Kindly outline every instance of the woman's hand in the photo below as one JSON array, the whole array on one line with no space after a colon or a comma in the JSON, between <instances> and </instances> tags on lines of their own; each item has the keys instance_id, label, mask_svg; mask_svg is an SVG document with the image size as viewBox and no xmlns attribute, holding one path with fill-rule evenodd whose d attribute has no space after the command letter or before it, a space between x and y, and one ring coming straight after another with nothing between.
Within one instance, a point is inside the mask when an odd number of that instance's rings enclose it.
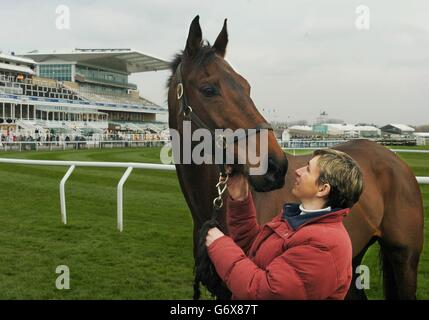
<instances>
[{"instance_id":1,"label":"woman's hand","mask_svg":"<svg viewBox=\"0 0 429 320\"><path fill-rule=\"evenodd\" d=\"M233 175L228 177L227 186L228 192L230 196L233 200L240 201L247 199L249 190L249 187L247 179L243 174L239 173ZM230 166L227 166L226 171L227 173L231 173L232 169Z\"/></svg>"},{"instance_id":2,"label":"woman's hand","mask_svg":"<svg viewBox=\"0 0 429 320\"><path fill-rule=\"evenodd\" d=\"M209 229L206 239L206 246L208 247L217 239L223 236L224 236L224 232L223 234L217 227Z\"/></svg>"}]
</instances>

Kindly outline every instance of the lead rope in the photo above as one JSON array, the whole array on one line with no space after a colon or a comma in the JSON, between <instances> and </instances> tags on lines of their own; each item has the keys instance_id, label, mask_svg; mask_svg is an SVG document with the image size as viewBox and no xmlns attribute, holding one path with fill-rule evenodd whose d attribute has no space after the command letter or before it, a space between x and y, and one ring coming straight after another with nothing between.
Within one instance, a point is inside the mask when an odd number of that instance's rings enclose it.
<instances>
[{"instance_id":1,"label":"lead rope","mask_svg":"<svg viewBox=\"0 0 429 320\"><path fill-rule=\"evenodd\" d=\"M221 229L218 219L219 214L224 203L222 197L227 187L228 175L226 174L224 166L220 165L219 168L220 169L219 180L216 186L219 195L213 200L213 207L211 219L205 222L200 229L198 233L198 238L197 255L195 261L195 269L194 292L193 300L198 300L201 294L200 289L200 283L204 285L212 295L217 297L217 299L223 300L227 300L231 299L231 293L225 285L217 273L213 264L208 255L206 244L205 245L208 230L214 227Z\"/></svg>"}]
</instances>

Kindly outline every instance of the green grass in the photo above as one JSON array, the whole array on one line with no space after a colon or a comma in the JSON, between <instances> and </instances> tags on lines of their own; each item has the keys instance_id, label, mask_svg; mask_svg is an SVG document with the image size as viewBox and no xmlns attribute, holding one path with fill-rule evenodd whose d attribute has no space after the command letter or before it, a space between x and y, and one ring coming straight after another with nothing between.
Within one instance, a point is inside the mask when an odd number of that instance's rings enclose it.
<instances>
[{"instance_id":1,"label":"green grass","mask_svg":"<svg viewBox=\"0 0 429 320\"><path fill-rule=\"evenodd\" d=\"M1 212L0 235L0 299L132 299L184 299L192 297L193 258L192 253L192 220L180 190L175 172L134 170L124 188L124 231L120 234L116 228L116 186L125 169L77 168L66 185L68 226L61 225L58 185L67 168L0 164L0 179L2 187L0 193ZM137 149L87 150L83 151L26 153L1 153L1 157L61 160L159 162L159 149ZM56 267L63 264L70 268L71 290L61 290L55 288Z\"/></svg>"},{"instance_id":2,"label":"green grass","mask_svg":"<svg viewBox=\"0 0 429 320\"><path fill-rule=\"evenodd\" d=\"M192 247L192 220L180 189L175 172L134 169L124 188L124 231L120 234L116 228L116 186L125 169L76 168L66 185L68 226L61 225L58 184L68 168L37 166L0 164L0 258L0 299L192 299L193 264ZM57 160L154 162L159 163L159 148L88 150L56 152L2 152L0 157L34 159ZM371 269L371 289L367 292L369 297L375 299L382 297L381 282L378 272L378 253L375 245L363 260ZM418 297L422 299L429 299L429 253L427 244L420 263ZM429 176L429 154L400 154L417 175ZM58 265L66 265L70 268L71 290L58 290L55 286L56 275L55 270ZM426 222L429 214L429 186L422 186L425 204ZM204 298L210 297L204 292Z\"/></svg>"}]
</instances>

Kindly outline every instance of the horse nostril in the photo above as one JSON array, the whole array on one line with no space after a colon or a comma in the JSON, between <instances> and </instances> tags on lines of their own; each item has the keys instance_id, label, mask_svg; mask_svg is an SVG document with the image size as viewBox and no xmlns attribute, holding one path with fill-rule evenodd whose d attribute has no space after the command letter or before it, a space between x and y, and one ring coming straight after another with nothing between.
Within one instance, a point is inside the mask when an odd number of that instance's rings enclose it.
<instances>
[{"instance_id":1,"label":"horse nostril","mask_svg":"<svg viewBox=\"0 0 429 320\"><path fill-rule=\"evenodd\" d=\"M277 166L275 162L270 156L268 159L268 170L270 173L273 172L277 171Z\"/></svg>"},{"instance_id":2,"label":"horse nostril","mask_svg":"<svg viewBox=\"0 0 429 320\"><path fill-rule=\"evenodd\" d=\"M283 165L282 175L285 176L288 171L288 161L286 157L285 157Z\"/></svg>"},{"instance_id":3,"label":"horse nostril","mask_svg":"<svg viewBox=\"0 0 429 320\"><path fill-rule=\"evenodd\" d=\"M275 161L270 157L268 160L268 165L266 178L269 182L274 183L277 178L278 180L279 168L279 167Z\"/></svg>"},{"instance_id":4,"label":"horse nostril","mask_svg":"<svg viewBox=\"0 0 429 320\"><path fill-rule=\"evenodd\" d=\"M268 160L268 172L273 174L276 175L281 173L282 169L272 157L269 157Z\"/></svg>"},{"instance_id":5,"label":"horse nostril","mask_svg":"<svg viewBox=\"0 0 429 320\"><path fill-rule=\"evenodd\" d=\"M266 180L270 183L282 185L284 182L284 177L287 171L288 164L286 159L285 163L280 163L276 161L271 157L269 157L268 160L268 169L266 177Z\"/></svg>"}]
</instances>

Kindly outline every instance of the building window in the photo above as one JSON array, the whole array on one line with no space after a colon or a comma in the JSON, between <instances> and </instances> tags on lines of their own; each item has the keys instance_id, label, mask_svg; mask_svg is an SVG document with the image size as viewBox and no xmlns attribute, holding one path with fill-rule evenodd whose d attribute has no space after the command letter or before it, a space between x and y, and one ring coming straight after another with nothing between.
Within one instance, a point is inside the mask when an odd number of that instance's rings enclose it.
<instances>
[{"instance_id":1,"label":"building window","mask_svg":"<svg viewBox=\"0 0 429 320\"><path fill-rule=\"evenodd\" d=\"M76 73L81 75L85 77L86 79L94 81L117 84L126 85L128 84L128 75L117 72L108 71L106 70L87 67L86 66L76 65Z\"/></svg>"},{"instance_id":2,"label":"building window","mask_svg":"<svg viewBox=\"0 0 429 320\"><path fill-rule=\"evenodd\" d=\"M42 77L53 79L60 81L71 81L72 67L71 65L67 64L51 64L47 65L39 65L39 76Z\"/></svg>"}]
</instances>

